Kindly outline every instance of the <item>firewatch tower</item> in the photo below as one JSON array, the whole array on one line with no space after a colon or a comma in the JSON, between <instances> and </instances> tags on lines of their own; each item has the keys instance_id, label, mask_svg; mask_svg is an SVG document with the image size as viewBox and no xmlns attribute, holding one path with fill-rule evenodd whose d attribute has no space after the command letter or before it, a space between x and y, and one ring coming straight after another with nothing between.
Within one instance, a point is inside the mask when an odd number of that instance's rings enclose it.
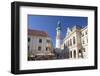
<instances>
[{"instance_id":1,"label":"firewatch tower","mask_svg":"<svg viewBox=\"0 0 100 76\"><path fill-rule=\"evenodd\" d=\"M56 48L61 48L61 44L60 46L61 42L61 25L60 21L58 21L56 29Z\"/></svg>"}]
</instances>

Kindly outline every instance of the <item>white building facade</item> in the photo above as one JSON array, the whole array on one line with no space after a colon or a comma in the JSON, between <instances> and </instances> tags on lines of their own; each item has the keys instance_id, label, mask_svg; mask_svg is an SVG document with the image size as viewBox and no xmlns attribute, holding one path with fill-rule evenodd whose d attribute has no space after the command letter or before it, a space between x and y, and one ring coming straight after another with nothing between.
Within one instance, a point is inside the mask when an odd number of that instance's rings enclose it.
<instances>
[{"instance_id":1,"label":"white building facade","mask_svg":"<svg viewBox=\"0 0 100 76\"><path fill-rule=\"evenodd\" d=\"M88 31L87 27L86 27L82 29L81 32L81 38L82 48L84 51L83 52L83 56L86 57L87 57L88 51Z\"/></svg>"},{"instance_id":2,"label":"white building facade","mask_svg":"<svg viewBox=\"0 0 100 76\"><path fill-rule=\"evenodd\" d=\"M78 58L86 58L87 57L88 45L88 31L87 26L83 28L76 26L74 26L74 27L70 29L71 28L67 28L67 32L65 37L61 46L63 47L61 47L63 50L65 45L68 49L69 51L69 58L73 59Z\"/></svg>"},{"instance_id":3,"label":"white building facade","mask_svg":"<svg viewBox=\"0 0 100 76\"><path fill-rule=\"evenodd\" d=\"M28 33L28 56L31 57L39 56L37 57L41 56L39 57L44 56L52 56L53 55L52 51L53 53L53 48L51 39L46 32L37 30L30 30L29 28Z\"/></svg>"}]
</instances>

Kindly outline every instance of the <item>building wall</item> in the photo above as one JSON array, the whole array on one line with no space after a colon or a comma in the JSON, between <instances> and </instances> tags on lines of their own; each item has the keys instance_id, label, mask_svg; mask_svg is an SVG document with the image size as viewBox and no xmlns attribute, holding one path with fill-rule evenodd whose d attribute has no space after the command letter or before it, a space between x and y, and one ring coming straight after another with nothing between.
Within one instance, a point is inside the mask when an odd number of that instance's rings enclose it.
<instances>
[{"instance_id":1,"label":"building wall","mask_svg":"<svg viewBox=\"0 0 100 76\"><path fill-rule=\"evenodd\" d=\"M87 27L86 27L82 29L81 32L82 34L81 39L82 47L84 50L83 49L84 57L85 58L86 58L88 53L88 31Z\"/></svg>"},{"instance_id":2,"label":"building wall","mask_svg":"<svg viewBox=\"0 0 100 76\"><path fill-rule=\"evenodd\" d=\"M41 37L41 36L29 36L30 39L30 41L28 41L28 49L31 54L37 55L37 54L44 54L45 55L45 54L48 54L51 53L53 51L53 46L52 46L51 38L50 37ZM39 50L39 48L41 49ZM40 43L39 40L40 40ZM43 40L41 41L41 40ZM41 39L41 40L40 39ZM49 41L49 42L48 42ZM46 49L47 48L47 49Z\"/></svg>"},{"instance_id":3,"label":"building wall","mask_svg":"<svg viewBox=\"0 0 100 76\"><path fill-rule=\"evenodd\" d=\"M87 46L88 48L88 43L87 43L82 44L83 39L86 43L87 41L88 37L86 34L83 38L82 36L82 32L83 33L87 31L87 27L84 28L86 29L82 28L84 29L73 27L71 31L66 35L62 45L62 48L63 50L65 45L69 50L69 58L73 59L74 58L83 58L84 56L84 59L87 55L87 50L88 50ZM74 44L73 37L75 38L75 42ZM84 51L83 47L84 49L85 47L85 53Z\"/></svg>"}]
</instances>

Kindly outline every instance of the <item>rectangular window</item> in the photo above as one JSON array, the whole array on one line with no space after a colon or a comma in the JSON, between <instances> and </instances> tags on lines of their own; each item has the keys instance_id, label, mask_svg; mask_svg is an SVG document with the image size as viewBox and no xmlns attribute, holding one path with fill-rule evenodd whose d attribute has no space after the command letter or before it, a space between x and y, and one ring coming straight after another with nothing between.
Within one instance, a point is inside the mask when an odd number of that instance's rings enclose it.
<instances>
[{"instance_id":1,"label":"rectangular window","mask_svg":"<svg viewBox=\"0 0 100 76\"><path fill-rule=\"evenodd\" d=\"M75 44L75 37L73 37L73 44Z\"/></svg>"},{"instance_id":2,"label":"rectangular window","mask_svg":"<svg viewBox=\"0 0 100 76\"><path fill-rule=\"evenodd\" d=\"M84 52L86 52L85 49L84 47Z\"/></svg>"},{"instance_id":3,"label":"rectangular window","mask_svg":"<svg viewBox=\"0 0 100 76\"><path fill-rule=\"evenodd\" d=\"M30 38L28 36L28 42L30 42Z\"/></svg>"},{"instance_id":4,"label":"rectangular window","mask_svg":"<svg viewBox=\"0 0 100 76\"><path fill-rule=\"evenodd\" d=\"M46 47L46 51L48 51L48 47Z\"/></svg>"},{"instance_id":5,"label":"rectangular window","mask_svg":"<svg viewBox=\"0 0 100 76\"><path fill-rule=\"evenodd\" d=\"M28 45L28 49L29 51L29 47Z\"/></svg>"},{"instance_id":6,"label":"rectangular window","mask_svg":"<svg viewBox=\"0 0 100 76\"><path fill-rule=\"evenodd\" d=\"M87 31L85 33L87 36Z\"/></svg>"},{"instance_id":7,"label":"rectangular window","mask_svg":"<svg viewBox=\"0 0 100 76\"><path fill-rule=\"evenodd\" d=\"M87 44L88 42L88 37L87 39Z\"/></svg>"},{"instance_id":8,"label":"rectangular window","mask_svg":"<svg viewBox=\"0 0 100 76\"><path fill-rule=\"evenodd\" d=\"M72 40L70 38L70 47L72 44Z\"/></svg>"},{"instance_id":9,"label":"rectangular window","mask_svg":"<svg viewBox=\"0 0 100 76\"><path fill-rule=\"evenodd\" d=\"M68 47L69 45L69 39L68 41Z\"/></svg>"},{"instance_id":10,"label":"rectangular window","mask_svg":"<svg viewBox=\"0 0 100 76\"><path fill-rule=\"evenodd\" d=\"M83 39L83 44L85 44L85 41Z\"/></svg>"},{"instance_id":11,"label":"rectangular window","mask_svg":"<svg viewBox=\"0 0 100 76\"><path fill-rule=\"evenodd\" d=\"M42 39L39 39L39 43L42 43Z\"/></svg>"},{"instance_id":12,"label":"rectangular window","mask_svg":"<svg viewBox=\"0 0 100 76\"><path fill-rule=\"evenodd\" d=\"M84 35L84 33L82 33L82 38Z\"/></svg>"},{"instance_id":13,"label":"rectangular window","mask_svg":"<svg viewBox=\"0 0 100 76\"><path fill-rule=\"evenodd\" d=\"M47 40L47 43L50 43L50 40Z\"/></svg>"},{"instance_id":14,"label":"rectangular window","mask_svg":"<svg viewBox=\"0 0 100 76\"><path fill-rule=\"evenodd\" d=\"M41 51L41 47L39 45L38 50Z\"/></svg>"}]
</instances>

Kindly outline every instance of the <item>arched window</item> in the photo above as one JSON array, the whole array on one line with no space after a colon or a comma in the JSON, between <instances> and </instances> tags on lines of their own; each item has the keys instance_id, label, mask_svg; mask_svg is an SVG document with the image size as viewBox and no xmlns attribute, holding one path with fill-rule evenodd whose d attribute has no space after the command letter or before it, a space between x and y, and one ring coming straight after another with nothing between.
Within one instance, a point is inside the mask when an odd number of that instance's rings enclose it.
<instances>
[{"instance_id":1,"label":"arched window","mask_svg":"<svg viewBox=\"0 0 100 76\"><path fill-rule=\"evenodd\" d=\"M72 58L72 51L70 51L70 58Z\"/></svg>"},{"instance_id":2,"label":"arched window","mask_svg":"<svg viewBox=\"0 0 100 76\"><path fill-rule=\"evenodd\" d=\"M74 50L74 58L76 58L76 50Z\"/></svg>"},{"instance_id":3,"label":"arched window","mask_svg":"<svg viewBox=\"0 0 100 76\"><path fill-rule=\"evenodd\" d=\"M73 37L73 44L75 44L75 37Z\"/></svg>"},{"instance_id":4,"label":"arched window","mask_svg":"<svg viewBox=\"0 0 100 76\"><path fill-rule=\"evenodd\" d=\"M69 45L69 39L68 41L68 47Z\"/></svg>"},{"instance_id":5,"label":"arched window","mask_svg":"<svg viewBox=\"0 0 100 76\"><path fill-rule=\"evenodd\" d=\"M83 58L83 55L82 50L79 49L79 57Z\"/></svg>"},{"instance_id":6,"label":"arched window","mask_svg":"<svg viewBox=\"0 0 100 76\"><path fill-rule=\"evenodd\" d=\"M72 44L72 39L70 39L70 47Z\"/></svg>"},{"instance_id":7,"label":"arched window","mask_svg":"<svg viewBox=\"0 0 100 76\"><path fill-rule=\"evenodd\" d=\"M69 45L69 39L68 41L68 47Z\"/></svg>"}]
</instances>

